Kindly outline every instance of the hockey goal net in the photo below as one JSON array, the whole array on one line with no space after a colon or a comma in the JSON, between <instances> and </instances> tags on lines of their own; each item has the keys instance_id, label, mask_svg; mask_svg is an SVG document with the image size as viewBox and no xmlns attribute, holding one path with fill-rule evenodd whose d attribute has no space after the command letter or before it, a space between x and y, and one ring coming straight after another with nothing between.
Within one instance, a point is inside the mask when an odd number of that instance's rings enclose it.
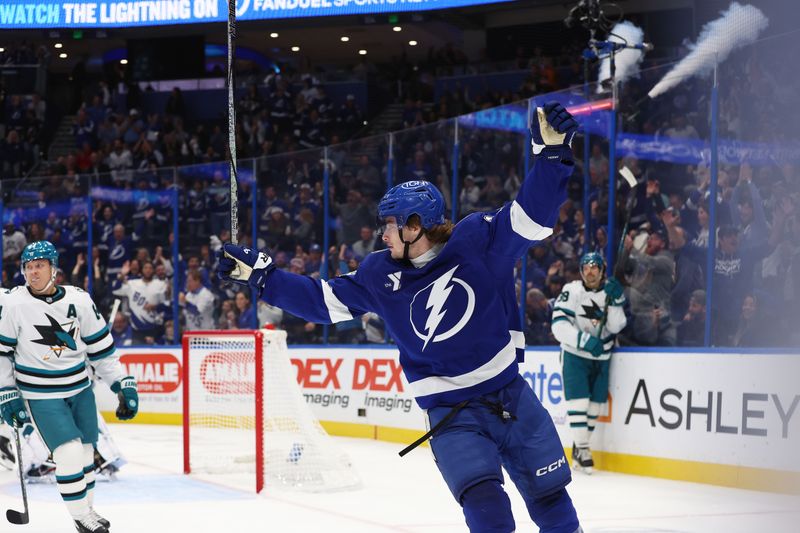
<instances>
[{"instance_id":1,"label":"hockey goal net","mask_svg":"<svg viewBox=\"0 0 800 533\"><path fill-rule=\"evenodd\" d=\"M183 400L184 473L227 474L253 473L257 493L265 487L315 491L329 491L355 488L360 485L359 477L347 458L324 430L307 404L296 379L296 374L290 360L284 331L258 330L187 331L183 337Z\"/></svg>"}]
</instances>

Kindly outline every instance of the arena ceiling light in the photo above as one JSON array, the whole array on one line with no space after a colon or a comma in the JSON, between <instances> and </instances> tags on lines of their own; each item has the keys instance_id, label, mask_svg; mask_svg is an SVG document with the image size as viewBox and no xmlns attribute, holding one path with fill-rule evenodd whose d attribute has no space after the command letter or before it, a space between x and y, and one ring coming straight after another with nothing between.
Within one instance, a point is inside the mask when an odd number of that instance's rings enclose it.
<instances>
[{"instance_id":1,"label":"arena ceiling light","mask_svg":"<svg viewBox=\"0 0 800 533\"><path fill-rule=\"evenodd\" d=\"M395 26L392 28L394 32L398 32L402 31L402 27L400 26Z\"/></svg>"},{"instance_id":2,"label":"arena ceiling light","mask_svg":"<svg viewBox=\"0 0 800 533\"><path fill-rule=\"evenodd\" d=\"M272 32L271 34L270 32L270 37L273 38L278 38L279 36L280 35L276 32Z\"/></svg>"},{"instance_id":3,"label":"arena ceiling light","mask_svg":"<svg viewBox=\"0 0 800 533\"><path fill-rule=\"evenodd\" d=\"M409 46L417 46L418 44L419 43L415 40L411 40L408 42Z\"/></svg>"},{"instance_id":4,"label":"arena ceiling light","mask_svg":"<svg viewBox=\"0 0 800 533\"><path fill-rule=\"evenodd\" d=\"M300 51L300 47L298 46L292 46L291 49L292 52L298 52Z\"/></svg>"},{"instance_id":5,"label":"arena ceiling light","mask_svg":"<svg viewBox=\"0 0 800 533\"><path fill-rule=\"evenodd\" d=\"M343 36L339 39L343 42L347 42L351 39L347 36Z\"/></svg>"},{"instance_id":6,"label":"arena ceiling light","mask_svg":"<svg viewBox=\"0 0 800 533\"><path fill-rule=\"evenodd\" d=\"M64 59L68 57L67 53L60 53L59 56L59 58Z\"/></svg>"},{"instance_id":7,"label":"arena ceiling light","mask_svg":"<svg viewBox=\"0 0 800 533\"><path fill-rule=\"evenodd\" d=\"M63 44L59 42L54 44L54 48L59 49L61 49L63 46Z\"/></svg>"},{"instance_id":8,"label":"arena ceiling light","mask_svg":"<svg viewBox=\"0 0 800 533\"><path fill-rule=\"evenodd\" d=\"M121 65L126 65L128 64L128 60L126 59L121 59L120 62Z\"/></svg>"},{"instance_id":9,"label":"arena ceiling light","mask_svg":"<svg viewBox=\"0 0 800 533\"><path fill-rule=\"evenodd\" d=\"M0 53L6 52L4 51L6 50L2 47L0 47Z\"/></svg>"},{"instance_id":10,"label":"arena ceiling light","mask_svg":"<svg viewBox=\"0 0 800 533\"><path fill-rule=\"evenodd\" d=\"M367 50L363 49L360 49L358 52L358 54L364 56L362 55L367 55Z\"/></svg>"}]
</instances>

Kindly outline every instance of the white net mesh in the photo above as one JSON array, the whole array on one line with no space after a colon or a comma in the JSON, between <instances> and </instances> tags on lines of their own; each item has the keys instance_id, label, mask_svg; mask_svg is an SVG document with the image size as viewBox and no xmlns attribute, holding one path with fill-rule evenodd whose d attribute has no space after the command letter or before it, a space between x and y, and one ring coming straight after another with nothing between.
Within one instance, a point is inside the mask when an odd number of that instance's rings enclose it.
<instances>
[{"instance_id":1,"label":"white net mesh","mask_svg":"<svg viewBox=\"0 0 800 533\"><path fill-rule=\"evenodd\" d=\"M286 332L263 330L263 423L261 432L256 431L256 370L254 333L231 334L217 333L188 335L188 346L184 354L189 374L185 384L188 388L189 428L185 436L191 472L215 474L256 473L257 438L263 443L263 478L265 488L279 487L310 491L330 491L359 487L360 480L350 462L323 429L307 404L297 383L286 345Z\"/></svg>"}]
</instances>

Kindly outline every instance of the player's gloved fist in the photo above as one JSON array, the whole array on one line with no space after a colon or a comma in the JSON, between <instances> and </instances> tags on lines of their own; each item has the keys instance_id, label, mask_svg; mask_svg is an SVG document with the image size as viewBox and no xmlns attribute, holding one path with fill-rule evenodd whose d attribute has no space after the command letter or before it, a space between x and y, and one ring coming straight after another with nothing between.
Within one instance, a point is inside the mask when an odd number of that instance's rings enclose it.
<instances>
[{"instance_id":1,"label":"player's gloved fist","mask_svg":"<svg viewBox=\"0 0 800 533\"><path fill-rule=\"evenodd\" d=\"M537 107L533 117L531 117L531 139L533 154L550 159L558 159L571 162L573 160L571 144L579 126L570 113L559 102L550 102L541 107Z\"/></svg>"},{"instance_id":2,"label":"player's gloved fist","mask_svg":"<svg viewBox=\"0 0 800 533\"><path fill-rule=\"evenodd\" d=\"M585 332L579 332L578 341L578 348L591 353L593 357L598 357L602 355L604 350L603 344L600 338Z\"/></svg>"},{"instance_id":3,"label":"player's gloved fist","mask_svg":"<svg viewBox=\"0 0 800 533\"><path fill-rule=\"evenodd\" d=\"M117 394L119 402L118 407L116 411L116 415L119 420L129 420L135 417L138 412L139 401L137 389L137 384L135 378L131 376L127 376L116 382L111 385L111 390Z\"/></svg>"},{"instance_id":4,"label":"player's gloved fist","mask_svg":"<svg viewBox=\"0 0 800 533\"><path fill-rule=\"evenodd\" d=\"M604 291L608 296L612 303L616 303L623 295L623 287L619 281L615 277L611 277L606 280L604 287Z\"/></svg>"},{"instance_id":5,"label":"player's gloved fist","mask_svg":"<svg viewBox=\"0 0 800 533\"><path fill-rule=\"evenodd\" d=\"M0 388L0 414L4 422L10 426L15 427L21 427L26 423L30 422L30 418L25 404L17 388L13 387Z\"/></svg>"},{"instance_id":6,"label":"player's gloved fist","mask_svg":"<svg viewBox=\"0 0 800 533\"><path fill-rule=\"evenodd\" d=\"M219 279L226 280L253 287L259 291L263 288L269 273L275 268L271 257L266 253L229 243L225 243L217 253L218 262L217 275Z\"/></svg>"}]
</instances>

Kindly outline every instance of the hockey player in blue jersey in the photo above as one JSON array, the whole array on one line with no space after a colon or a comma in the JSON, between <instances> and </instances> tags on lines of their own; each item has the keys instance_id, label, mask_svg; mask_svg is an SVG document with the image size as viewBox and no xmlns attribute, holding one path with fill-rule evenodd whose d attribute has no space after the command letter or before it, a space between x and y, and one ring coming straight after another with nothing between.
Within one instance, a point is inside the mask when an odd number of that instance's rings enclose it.
<instances>
[{"instance_id":1,"label":"hockey player in blue jersey","mask_svg":"<svg viewBox=\"0 0 800 533\"><path fill-rule=\"evenodd\" d=\"M431 427L430 444L440 473L463 510L467 525L472 532L511 532L516 529L500 466L504 467L524 499L531 517L543 533L575 533L581 531L576 513L565 488L572 476L552 420L519 372L518 365L524 354L524 339L514 289L514 265L531 245L551 235L573 166L571 142L578 127L571 115L558 103L548 103L532 117L532 141L535 161L515 200L490 213L473 213L455 225L444 219L444 201L438 189L427 181L410 181L389 189L378 206L386 249L368 255L355 272L326 281L276 270L268 254L226 243L220 253L218 277L254 287L267 302L313 322L333 324L372 311L382 317L398 346L403 371L418 404L425 410Z\"/></svg>"}]
</instances>

